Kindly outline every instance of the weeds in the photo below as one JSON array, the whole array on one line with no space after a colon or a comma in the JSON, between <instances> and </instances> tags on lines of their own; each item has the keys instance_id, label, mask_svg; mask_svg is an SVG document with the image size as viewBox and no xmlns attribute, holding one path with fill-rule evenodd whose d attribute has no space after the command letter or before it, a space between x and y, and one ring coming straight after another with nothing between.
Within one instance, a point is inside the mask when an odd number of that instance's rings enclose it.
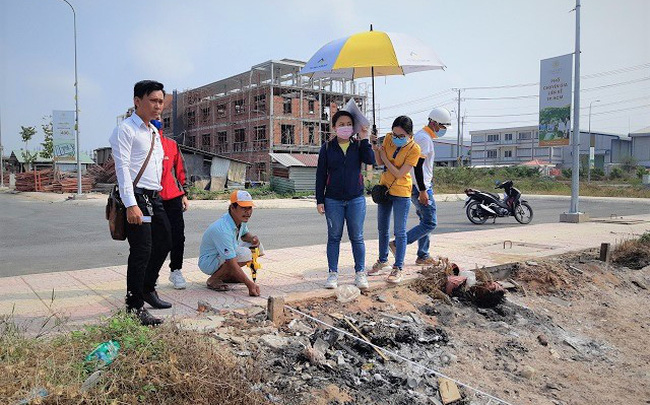
<instances>
[{"instance_id":1,"label":"weeds","mask_svg":"<svg viewBox=\"0 0 650 405\"><path fill-rule=\"evenodd\" d=\"M650 232L646 232L638 239L626 240L618 244L612 253L612 258L613 262L635 270L639 270L646 266L650 265Z\"/></svg>"},{"instance_id":2,"label":"weeds","mask_svg":"<svg viewBox=\"0 0 650 405\"><path fill-rule=\"evenodd\" d=\"M95 325L87 326L82 330L52 337L37 338L25 336L10 317L0 318L0 403L14 403L28 397L38 391L47 392L41 403L72 404L84 403L99 404L135 403L176 404L188 403L197 404L221 403L228 404L261 404L266 402L259 394L252 391L249 384L259 381L251 367L238 365L232 356L211 338L178 329L172 324L153 329L141 326L136 319L124 313L119 313ZM84 358L96 345L111 339L117 340L122 345L118 356L112 364L103 370L96 385L87 390L81 390L82 384L94 370L85 368Z\"/></svg>"}]
</instances>

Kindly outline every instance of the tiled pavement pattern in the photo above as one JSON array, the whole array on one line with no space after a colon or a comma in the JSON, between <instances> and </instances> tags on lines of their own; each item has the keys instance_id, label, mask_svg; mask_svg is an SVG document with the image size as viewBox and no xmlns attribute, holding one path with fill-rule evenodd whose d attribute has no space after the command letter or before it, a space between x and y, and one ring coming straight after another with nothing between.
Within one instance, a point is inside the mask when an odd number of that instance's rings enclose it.
<instances>
[{"instance_id":1,"label":"tiled pavement pattern","mask_svg":"<svg viewBox=\"0 0 650 405\"><path fill-rule=\"evenodd\" d=\"M472 269L478 266L489 266L559 254L565 252L597 247L603 242L615 242L635 237L650 229L650 214L615 220L594 221L580 224L554 223L495 229L486 224L475 231L434 235L432 242L432 254L448 257L463 269ZM0 278L0 315L12 314L19 323L27 326L29 330L38 331L47 321L47 329L55 327L59 320L64 320L65 328L73 328L77 325L98 319L122 307L125 290L126 265L92 269ZM325 244L320 245L270 250L260 260L263 267L257 275L263 296L285 295L288 301L320 296L331 296L335 292L321 288L327 273ZM155 315L180 318L196 315L197 302L201 299L217 309L234 309L254 305L266 306L266 299L248 297L245 285L234 285L230 292L214 292L205 287L206 276L198 269L196 257L185 260L183 271L188 281L187 290L174 290L168 280L168 265L163 266L158 288L161 297L174 303L170 310L153 310ZM339 284L353 283L353 261L349 243L341 245ZM411 244L407 251L406 263L412 263L404 269L408 277L415 277L419 267L414 265L416 246ZM366 244L366 266L370 268L377 258L377 240L368 240ZM385 274L370 277L371 288L385 286Z\"/></svg>"}]
</instances>

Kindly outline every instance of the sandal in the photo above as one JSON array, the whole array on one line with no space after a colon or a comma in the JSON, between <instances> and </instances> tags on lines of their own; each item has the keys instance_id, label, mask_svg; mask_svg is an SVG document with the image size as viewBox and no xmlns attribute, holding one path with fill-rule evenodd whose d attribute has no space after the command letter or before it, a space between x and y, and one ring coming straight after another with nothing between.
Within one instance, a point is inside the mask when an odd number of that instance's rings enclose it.
<instances>
[{"instance_id":1,"label":"sandal","mask_svg":"<svg viewBox=\"0 0 650 405\"><path fill-rule=\"evenodd\" d=\"M230 290L230 288L227 284L223 283L212 285L206 282L206 284L207 288L216 291L224 292Z\"/></svg>"}]
</instances>

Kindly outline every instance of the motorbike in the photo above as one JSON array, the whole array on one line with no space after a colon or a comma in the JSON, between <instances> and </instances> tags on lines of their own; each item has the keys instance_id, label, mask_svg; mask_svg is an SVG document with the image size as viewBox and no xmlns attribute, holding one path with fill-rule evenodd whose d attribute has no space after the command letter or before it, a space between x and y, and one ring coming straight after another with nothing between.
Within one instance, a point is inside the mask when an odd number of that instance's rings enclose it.
<instances>
[{"instance_id":1,"label":"motorbike","mask_svg":"<svg viewBox=\"0 0 650 405\"><path fill-rule=\"evenodd\" d=\"M513 181L509 180L504 182L497 181L496 189L504 189L504 197L502 200L497 194L469 188L464 191L467 196L465 203L466 214L469 220L475 224L484 224L488 219L492 218L494 223L497 217L503 217L514 216L517 221L522 224L527 224L531 222L533 218L533 210L526 200L521 198L521 192L513 186Z\"/></svg>"}]
</instances>

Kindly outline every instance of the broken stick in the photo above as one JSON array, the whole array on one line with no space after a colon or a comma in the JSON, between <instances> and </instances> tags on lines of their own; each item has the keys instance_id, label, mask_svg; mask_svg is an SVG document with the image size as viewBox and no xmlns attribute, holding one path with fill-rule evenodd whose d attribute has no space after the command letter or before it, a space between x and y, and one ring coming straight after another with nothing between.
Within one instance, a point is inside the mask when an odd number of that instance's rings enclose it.
<instances>
[{"instance_id":1,"label":"broken stick","mask_svg":"<svg viewBox=\"0 0 650 405\"><path fill-rule=\"evenodd\" d=\"M353 324L346 318L345 320L348 325L364 340L368 343L371 343L369 339ZM388 361L389 360L383 353L383 352L374 346L372 346L373 348L380 356L384 361Z\"/></svg>"}]
</instances>

